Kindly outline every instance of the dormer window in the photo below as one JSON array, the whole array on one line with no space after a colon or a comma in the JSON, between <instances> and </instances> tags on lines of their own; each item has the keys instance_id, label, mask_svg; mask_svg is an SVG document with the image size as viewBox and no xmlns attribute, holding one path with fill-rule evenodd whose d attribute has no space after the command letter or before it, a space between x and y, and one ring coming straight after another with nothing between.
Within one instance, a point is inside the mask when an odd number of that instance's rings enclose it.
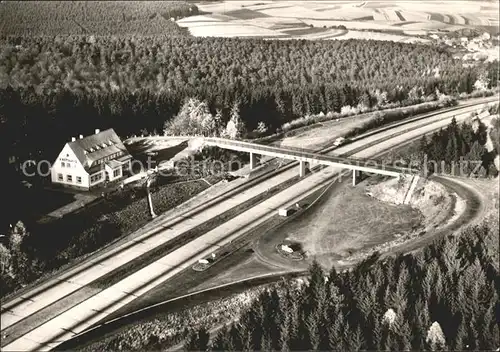
<instances>
[{"instance_id":1,"label":"dormer window","mask_svg":"<svg viewBox=\"0 0 500 352\"><path fill-rule=\"evenodd\" d=\"M107 146L104 142L102 145L102 148L106 148Z\"/></svg>"},{"instance_id":2,"label":"dormer window","mask_svg":"<svg viewBox=\"0 0 500 352\"><path fill-rule=\"evenodd\" d=\"M90 153L94 152L94 149L92 147L90 150Z\"/></svg>"},{"instance_id":3,"label":"dormer window","mask_svg":"<svg viewBox=\"0 0 500 352\"><path fill-rule=\"evenodd\" d=\"M84 155L87 155L88 153L88 151L86 150L84 150Z\"/></svg>"},{"instance_id":4,"label":"dormer window","mask_svg":"<svg viewBox=\"0 0 500 352\"><path fill-rule=\"evenodd\" d=\"M108 143L109 146L112 146L113 144L114 143L110 140Z\"/></svg>"}]
</instances>

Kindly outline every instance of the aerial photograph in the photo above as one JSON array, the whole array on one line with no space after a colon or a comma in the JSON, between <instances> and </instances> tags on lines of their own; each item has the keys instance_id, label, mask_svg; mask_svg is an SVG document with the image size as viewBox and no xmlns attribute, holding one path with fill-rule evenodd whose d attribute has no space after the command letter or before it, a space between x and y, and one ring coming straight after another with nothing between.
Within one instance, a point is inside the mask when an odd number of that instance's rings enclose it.
<instances>
[{"instance_id":1,"label":"aerial photograph","mask_svg":"<svg viewBox=\"0 0 500 352\"><path fill-rule=\"evenodd\" d=\"M500 232L499 228L500 116L500 2L496 0L400 0L50 1L0 1L0 202L0 351L177 351L500 351Z\"/></svg>"}]
</instances>

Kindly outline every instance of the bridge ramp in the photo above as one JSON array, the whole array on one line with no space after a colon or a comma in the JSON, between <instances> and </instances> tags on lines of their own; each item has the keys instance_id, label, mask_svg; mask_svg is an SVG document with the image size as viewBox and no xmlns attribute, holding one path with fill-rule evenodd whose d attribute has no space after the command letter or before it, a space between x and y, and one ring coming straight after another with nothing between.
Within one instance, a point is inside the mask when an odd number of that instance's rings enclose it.
<instances>
[{"instance_id":1,"label":"bridge ramp","mask_svg":"<svg viewBox=\"0 0 500 352\"><path fill-rule=\"evenodd\" d=\"M406 194L404 199L403 204L409 204L412 196L418 183L420 177L418 175L414 175L416 176L413 176L412 181L409 188L407 193Z\"/></svg>"}]
</instances>

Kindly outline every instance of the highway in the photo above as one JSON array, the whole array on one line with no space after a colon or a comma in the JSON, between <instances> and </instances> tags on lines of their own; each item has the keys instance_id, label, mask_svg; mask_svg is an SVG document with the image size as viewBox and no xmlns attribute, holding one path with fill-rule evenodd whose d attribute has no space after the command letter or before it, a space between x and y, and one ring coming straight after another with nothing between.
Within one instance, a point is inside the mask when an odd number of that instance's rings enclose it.
<instances>
[{"instance_id":1,"label":"highway","mask_svg":"<svg viewBox=\"0 0 500 352\"><path fill-rule=\"evenodd\" d=\"M328 183L340 169L328 167L305 178L294 186L268 199L181 247L169 254L111 286L74 305L62 313L46 321L1 348L5 350L48 350L87 328L145 292L167 280L182 270L191 266L199 259L208 255L221 246L242 235L252 227L265 220L281 207L293 204L299 199ZM2 330L23 321L27 317L41 309L59 300L127 262L165 242L175 238L184 232L226 210L276 185L296 176L296 170L290 169L208 208L204 211L192 216L187 215L175 220L175 226L162 225L159 233L155 228L130 245L110 253L106 258L89 263L44 287L38 287L23 296L29 296L29 300L19 299L2 304ZM416 122L393 128L393 133L408 131L388 140L377 134L341 147L335 150L335 154L341 154L370 145L368 149L356 153L356 157L367 158L402 142L447 125L454 114L459 122L467 117L471 111L482 107L482 102L479 106L468 108L461 108L436 117L437 122L427 123Z\"/></svg>"}]
</instances>

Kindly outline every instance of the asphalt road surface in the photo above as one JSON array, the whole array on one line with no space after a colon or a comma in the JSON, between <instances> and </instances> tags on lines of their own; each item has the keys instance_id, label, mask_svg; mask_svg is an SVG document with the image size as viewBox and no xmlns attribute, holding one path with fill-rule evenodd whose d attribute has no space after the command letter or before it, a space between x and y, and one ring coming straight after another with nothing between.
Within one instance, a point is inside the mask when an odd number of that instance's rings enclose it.
<instances>
[{"instance_id":1,"label":"asphalt road surface","mask_svg":"<svg viewBox=\"0 0 500 352\"><path fill-rule=\"evenodd\" d=\"M48 350L86 329L142 294L157 286L198 261L232 240L240 236L272 215L280 208L294 204L300 199L327 184L341 169L328 167L302 180L293 186L262 202L211 231L208 232L120 281L37 326L2 348L6 351ZM138 238L132 246L125 246L109 253L106 258L93 261L45 284L2 306L1 324L2 330L17 323L37 311L51 304L164 242L169 240L224 211L276 185L296 176L298 170L292 169L251 188L194 216L176 220L176 224L148 237L151 233L144 234L144 240ZM371 144L369 148L356 153L355 157L367 158L413 138L447 125L454 115L459 122L480 106L474 108L464 108L433 117L422 126L422 121L412 123L418 128L377 144L371 145L384 135L374 135L369 137L336 149L333 154L340 154ZM394 128L390 132L406 131L412 127L411 123L406 125Z\"/></svg>"}]
</instances>

